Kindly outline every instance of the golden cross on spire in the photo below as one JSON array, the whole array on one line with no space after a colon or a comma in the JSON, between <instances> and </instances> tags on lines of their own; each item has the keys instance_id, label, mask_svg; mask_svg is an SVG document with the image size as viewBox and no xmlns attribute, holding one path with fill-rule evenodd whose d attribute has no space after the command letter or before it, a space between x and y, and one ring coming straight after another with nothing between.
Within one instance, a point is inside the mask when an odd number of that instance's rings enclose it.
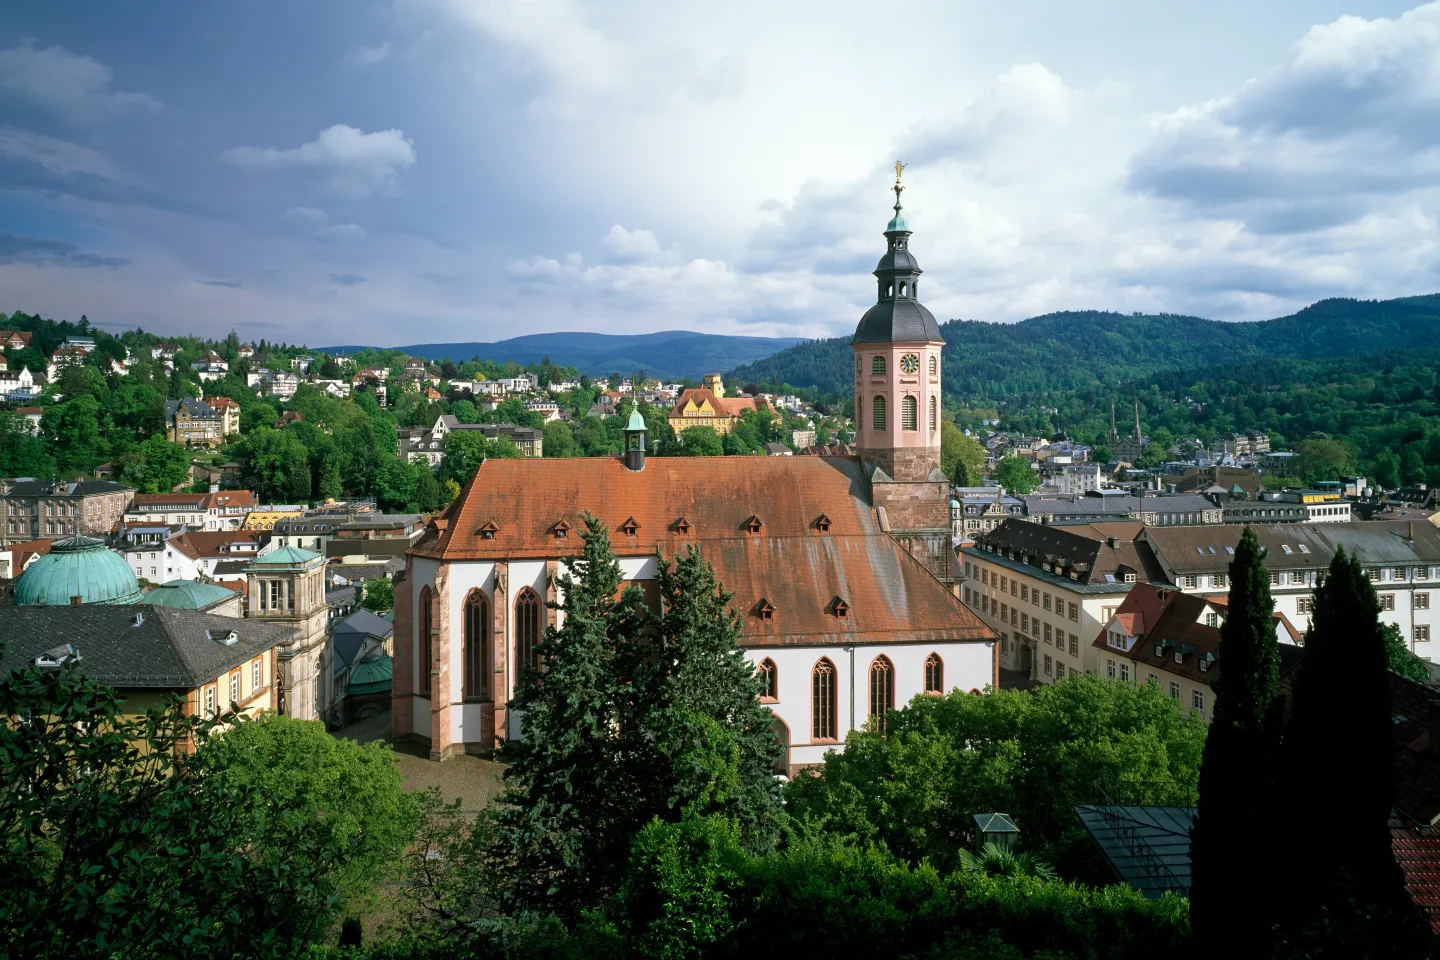
<instances>
[{"instance_id":1,"label":"golden cross on spire","mask_svg":"<svg viewBox=\"0 0 1440 960\"><path fill-rule=\"evenodd\" d=\"M896 161L895 165L896 179L895 184L892 188L896 195L898 208L900 201L900 195L905 188L901 180L903 171L907 165L900 161Z\"/></svg>"}]
</instances>

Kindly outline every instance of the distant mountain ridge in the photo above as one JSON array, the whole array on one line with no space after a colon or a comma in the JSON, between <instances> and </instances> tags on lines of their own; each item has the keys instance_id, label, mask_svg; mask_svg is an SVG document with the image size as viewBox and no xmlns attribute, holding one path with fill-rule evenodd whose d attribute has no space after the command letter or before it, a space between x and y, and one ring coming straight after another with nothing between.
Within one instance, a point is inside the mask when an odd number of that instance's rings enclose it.
<instances>
[{"instance_id":1,"label":"distant mountain ridge","mask_svg":"<svg viewBox=\"0 0 1440 960\"><path fill-rule=\"evenodd\" d=\"M555 364L577 367L583 374L596 378L639 370L660 378L699 377L758 360L805 341L801 338L775 338L710 334L688 331L665 331L653 333L620 335L579 332L532 334L495 342L426 343L376 349L397 349L422 359L464 361L476 357L501 363L510 360L523 364L536 363L548 355ZM352 352L365 348L362 344L315 348L327 352Z\"/></svg>"},{"instance_id":2,"label":"distant mountain ridge","mask_svg":"<svg viewBox=\"0 0 1440 960\"><path fill-rule=\"evenodd\" d=\"M1288 316L1257 322L1228 322L1176 315L1129 315L1097 311L1060 312L1008 324L952 320L942 325L945 391L953 399L1017 400L1055 392L1107 388L1159 372L1209 367L1269 358L1312 359L1368 355L1440 344L1440 293L1381 301L1327 298ZM852 363L848 337L805 342L728 370L727 379L743 383L764 381L849 395Z\"/></svg>"}]
</instances>

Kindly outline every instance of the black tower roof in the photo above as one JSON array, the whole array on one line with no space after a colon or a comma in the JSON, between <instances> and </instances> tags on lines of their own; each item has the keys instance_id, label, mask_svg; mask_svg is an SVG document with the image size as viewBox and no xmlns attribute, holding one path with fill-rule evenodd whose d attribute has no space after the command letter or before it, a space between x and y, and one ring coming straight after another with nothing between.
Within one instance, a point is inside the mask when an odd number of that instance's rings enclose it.
<instances>
[{"instance_id":1,"label":"black tower roof","mask_svg":"<svg viewBox=\"0 0 1440 960\"><path fill-rule=\"evenodd\" d=\"M873 272L878 281L877 303L864 314L852 339L852 344L895 342L943 342L939 325L932 313L917 300L916 291L917 278L923 272L907 247L911 232L902 211L900 195L904 188L897 174L895 213L884 234L887 240L887 248Z\"/></svg>"}]
</instances>

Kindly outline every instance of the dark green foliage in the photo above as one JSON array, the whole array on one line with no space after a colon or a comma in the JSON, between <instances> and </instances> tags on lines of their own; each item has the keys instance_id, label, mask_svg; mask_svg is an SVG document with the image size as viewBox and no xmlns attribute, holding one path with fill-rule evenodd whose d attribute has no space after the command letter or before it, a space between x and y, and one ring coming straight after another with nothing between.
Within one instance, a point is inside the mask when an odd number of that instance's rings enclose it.
<instances>
[{"instance_id":1,"label":"dark green foliage","mask_svg":"<svg viewBox=\"0 0 1440 960\"><path fill-rule=\"evenodd\" d=\"M829 833L883 846L911 864L927 859L944 871L958 867L960 849L974 845L972 814L995 810L1011 813L1021 830L1023 847L1036 851L1069 876L1089 868L1091 843L1073 814L1072 805L1100 801L1096 781L1173 782L1181 793L1195 783L1206 728L1198 718L1182 716L1175 702L1154 685L1131 686L1086 675L1068 678L1030 693L1006 690L983 695L955 692L945 697L922 696L889 717L885 734L871 730L850 734L844 752L828 755L819 777L798 776L786 790L787 809L796 819L812 821ZM1156 797L1153 802L1186 802L1183 797Z\"/></svg>"},{"instance_id":2,"label":"dark green foliage","mask_svg":"<svg viewBox=\"0 0 1440 960\"><path fill-rule=\"evenodd\" d=\"M28 418L12 412L0 411L0 475L12 477L28 476L48 479L56 474L57 466L48 443L36 435Z\"/></svg>"},{"instance_id":3,"label":"dark green foliage","mask_svg":"<svg viewBox=\"0 0 1440 960\"><path fill-rule=\"evenodd\" d=\"M680 435L680 454L687 456L719 456L725 453L722 439L713 428L706 426L697 426L684 429Z\"/></svg>"},{"instance_id":4,"label":"dark green foliage","mask_svg":"<svg viewBox=\"0 0 1440 960\"><path fill-rule=\"evenodd\" d=\"M991 472L991 481L1005 488L1008 493L1019 495L1028 494L1038 487L1040 481L1039 474L1032 468L1031 461L1014 455L1004 457L997 461Z\"/></svg>"},{"instance_id":5,"label":"dark green foliage","mask_svg":"<svg viewBox=\"0 0 1440 960\"><path fill-rule=\"evenodd\" d=\"M123 459L120 481L136 488L139 493L165 493L190 479L190 454L183 446L169 441L162 434L148 437Z\"/></svg>"},{"instance_id":6,"label":"dark green foliage","mask_svg":"<svg viewBox=\"0 0 1440 960\"><path fill-rule=\"evenodd\" d=\"M1278 695L1279 658L1268 575L1259 541L1247 525L1228 570L1230 585L1227 615L1220 629L1219 676L1214 684L1216 702L1200 770L1198 814L1192 832L1192 905L1197 941L1201 950L1264 950L1272 923L1271 878L1255 867L1255 825L1271 822L1281 808L1276 781L1283 702Z\"/></svg>"},{"instance_id":7,"label":"dark green foliage","mask_svg":"<svg viewBox=\"0 0 1440 960\"><path fill-rule=\"evenodd\" d=\"M583 552L560 577L564 624L546 630L541 649L544 678L526 665L517 665L520 680L511 708L524 713L523 737L504 741L497 756L509 765L495 817L494 857L512 882L505 894L507 905L574 918L618 887L634 830L633 809L636 799L624 739L635 731L619 731L622 680L617 669L618 648L635 641L645 622L638 589L620 593L621 573L602 523L586 515Z\"/></svg>"},{"instance_id":8,"label":"dark green foliage","mask_svg":"<svg viewBox=\"0 0 1440 960\"><path fill-rule=\"evenodd\" d=\"M1431 683L1431 674L1423 659L1412 652L1398 625L1391 623L1381 623L1380 628L1382 635L1389 669L1401 675L1422 683Z\"/></svg>"},{"instance_id":9,"label":"dark green foliage","mask_svg":"<svg viewBox=\"0 0 1440 960\"><path fill-rule=\"evenodd\" d=\"M337 874L350 864L353 847L313 818L289 815L259 788L209 775L199 756L184 752L185 743L205 742L216 721L187 716L178 698L138 716L123 716L114 690L90 681L72 664L56 670L24 669L0 681L0 714L17 720L0 725L0 937L14 956L83 958L203 956L293 957L322 936L331 923L338 895Z\"/></svg>"},{"instance_id":10,"label":"dark green foliage","mask_svg":"<svg viewBox=\"0 0 1440 960\"><path fill-rule=\"evenodd\" d=\"M1290 853L1295 875L1285 886L1292 923L1313 922L1327 910L1337 915L1352 910L1351 900L1377 911L1409 912L1402 874L1393 857L1388 821L1393 800L1394 780L1388 659L1379 619L1379 600L1357 556L1338 550L1315 593L1315 607L1293 689L1293 707L1285 741L1290 837L1311 839L1324 830L1325 843L1297 842Z\"/></svg>"},{"instance_id":11,"label":"dark green foliage","mask_svg":"<svg viewBox=\"0 0 1440 960\"><path fill-rule=\"evenodd\" d=\"M393 582L388 577L364 581L360 603L362 608L378 614L389 613L393 609L394 601L394 591Z\"/></svg>"}]
</instances>

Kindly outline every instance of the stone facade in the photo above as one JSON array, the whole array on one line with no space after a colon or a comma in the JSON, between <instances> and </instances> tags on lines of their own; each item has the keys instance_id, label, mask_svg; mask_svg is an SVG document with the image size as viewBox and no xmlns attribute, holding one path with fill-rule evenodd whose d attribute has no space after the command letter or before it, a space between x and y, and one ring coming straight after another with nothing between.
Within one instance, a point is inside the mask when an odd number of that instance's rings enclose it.
<instances>
[{"instance_id":1,"label":"stone facade","mask_svg":"<svg viewBox=\"0 0 1440 960\"><path fill-rule=\"evenodd\" d=\"M4 521L0 529L0 544L22 543L42 538L61 538L78 534L105 538L121 519L134 493L134 489L109 481L57 482L26 480L5 482L0 487L0 501L3 505Z\"/></svg>"}]
</instances>

